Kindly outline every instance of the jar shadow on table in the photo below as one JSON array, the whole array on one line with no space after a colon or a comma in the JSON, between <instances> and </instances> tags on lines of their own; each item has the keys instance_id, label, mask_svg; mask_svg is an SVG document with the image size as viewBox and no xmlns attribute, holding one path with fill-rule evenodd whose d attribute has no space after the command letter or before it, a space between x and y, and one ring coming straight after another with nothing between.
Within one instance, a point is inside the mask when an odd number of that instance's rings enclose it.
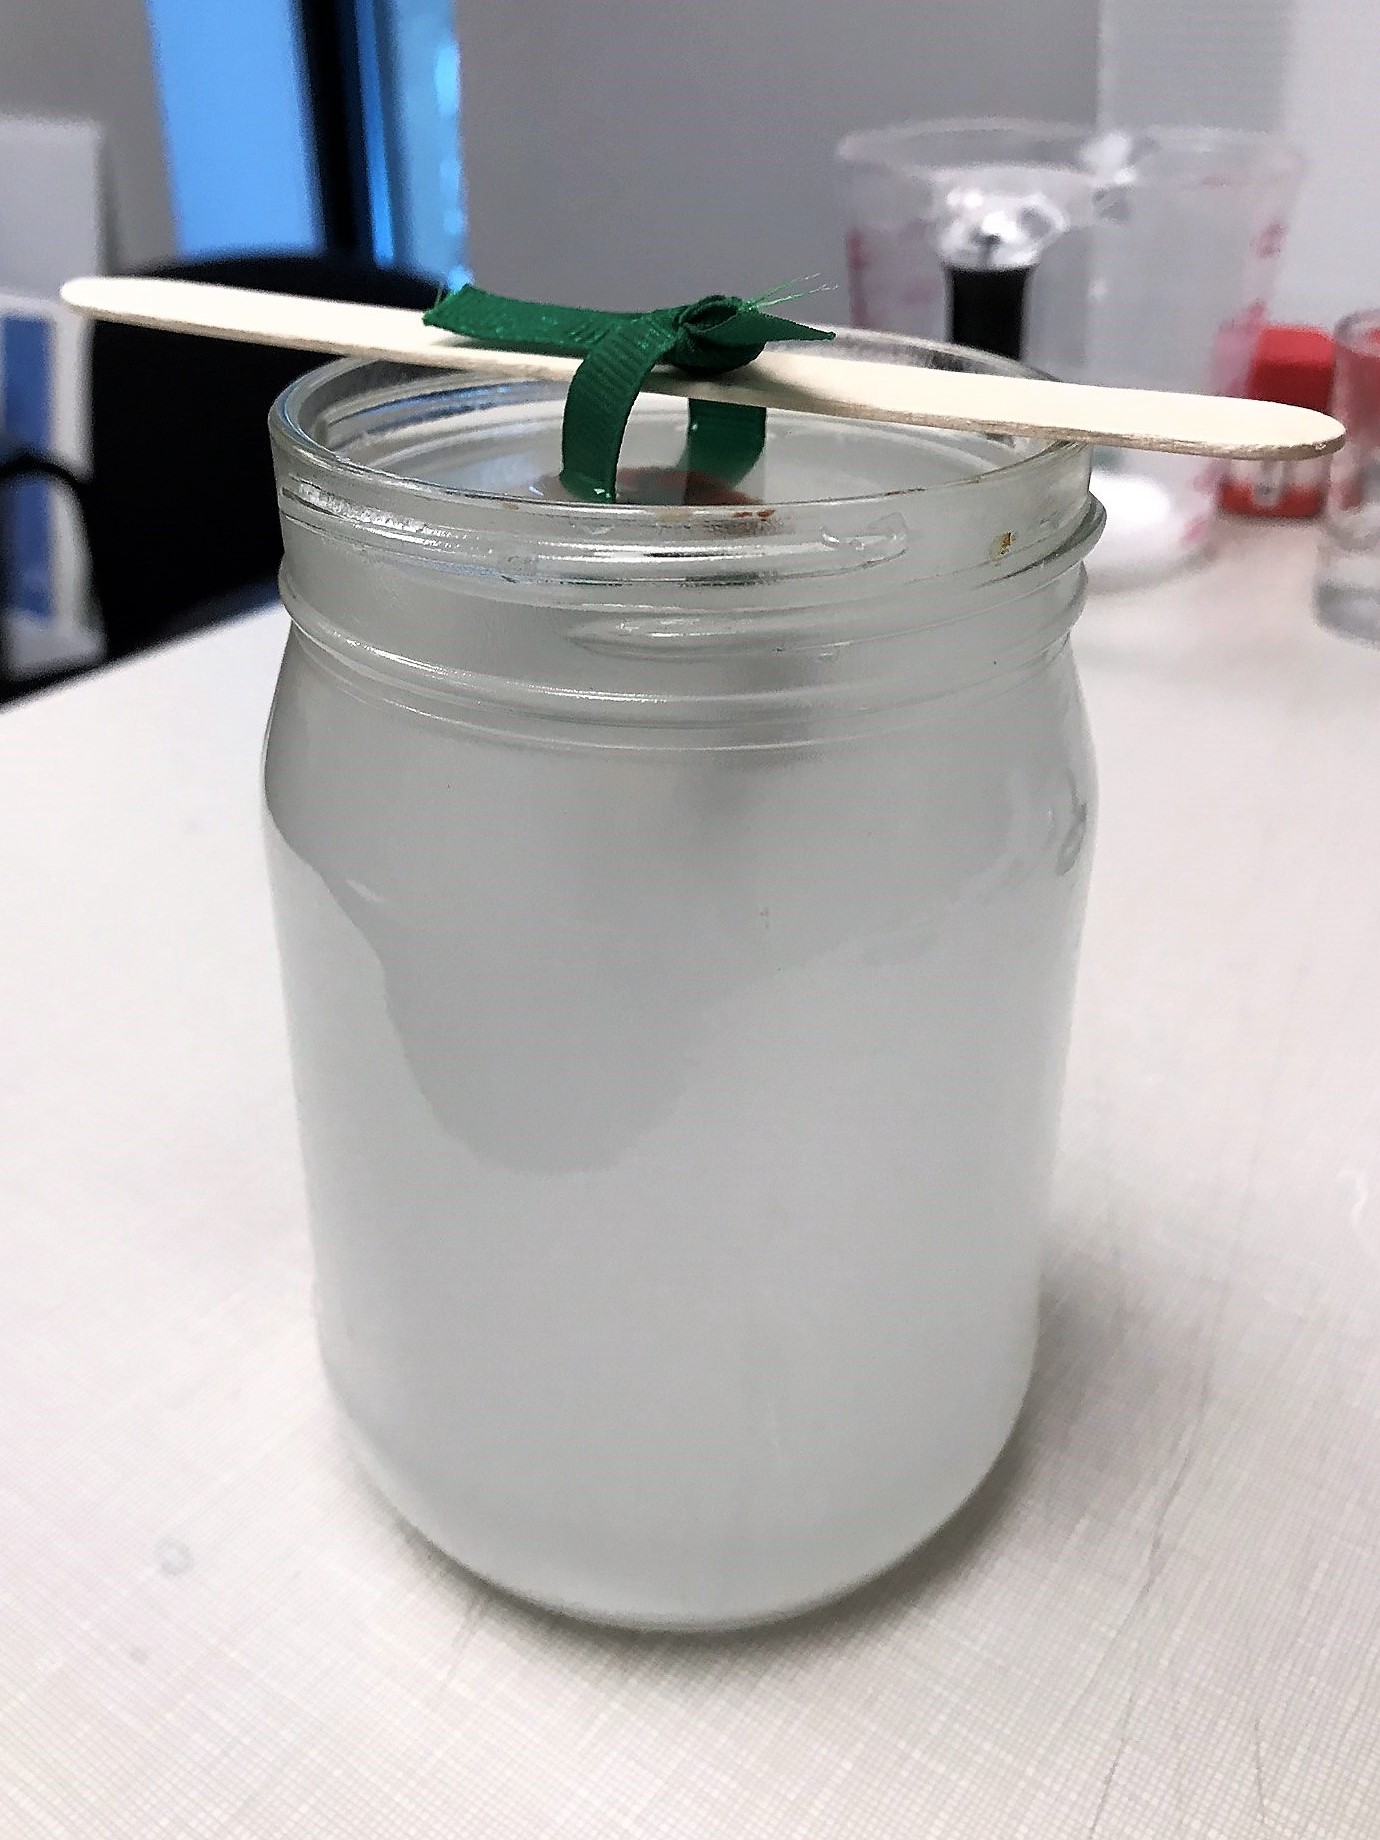
<instances>
[{"instance_id":1,"label":"jar shadow on table","mask_svg":"<svg viewBox=\"0 0 1380 1840\"><path fill-rule=\"evenodd\" d=\"M1192 1427L1184 1416L1185 1366L1202 1367L1134 1297L1145 1294L1144 1276L1129 1273L1109 1246L1106 1223L1070 1222L1069 1244L1052 1248L1041 1293L1041 1329L1031 1387L1011 1438L978 1489L930 1539L883 1573L840 1599L776 1622L722 1631L646 1631L598 1624L536 1606L469 1573L399 1519L398 1535L424 1568L464 1589L456 1604L466 1636L489 1617L634 1663L672 1651L686 1658L768 1657L882 1629L1000 1557L993 1550L1002 1540L1028 1564L1032 1555L1048 1550L1052 1562L1066 1552L1069 1536L1090 1511L1116 1516L1119 1496L1143 1496L1149 1467L1170 1472ZM1167 1399L1171 1416L1128 1439L1127 1415L1133 1403L1142 1420ZM385 1500L367 1487L376 1513L394 1519ZM1089 1249L1095 1235L1106 1254Z\"/></svg>"}]
</instances>

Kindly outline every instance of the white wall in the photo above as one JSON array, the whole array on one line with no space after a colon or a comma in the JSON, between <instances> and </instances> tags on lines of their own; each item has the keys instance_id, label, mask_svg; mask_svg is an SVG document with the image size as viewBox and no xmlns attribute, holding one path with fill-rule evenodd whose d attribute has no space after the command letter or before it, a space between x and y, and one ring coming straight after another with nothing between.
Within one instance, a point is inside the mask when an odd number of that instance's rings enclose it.
<instances>
[{"instance_id":1,"label":"white wall","mask_svg":"<svg viewBox=\"0 0 1380 1840\"><path fill-rule=\"evenodd\" d=\"M1282 129L1307 153L1311 165L1286 249L1275 304L1275 317L1330 325L1349 311L1380 307L1380 0L1295 0L1293 47L1285 83Z\"/></svg>"},{"instance_id":2,"label":"white wall","mask_svg":"<svg viewBox=\"0 0 1380 1840\"><path fill-rule=\"evenodd\" d=\"M1103 26L1102 114L1123 121L1176 120L1280 130L1302 146L1311 163L1276 291L1275 316L1327 323L1355 307L1380 303L1380 0L869 0L521 0L462 0L459 7L472 259L478 281L502 291L601 304L635 305L687 297L708 287L747 292L812 272L843 279L842 219L830 155L845 130L911 116L990 112L1087 120L1098 110L1098 20ZM847 317L843 295L812 307L822 317Z\"/></svg>"},{"instance_id":3,"label":"white wall","mask_svg":"<svg viewBox=\"0 0 1380 1840\"><path fill-rule=\"evenodd\" d=\"M832 146L846 130L913 116L996 112L1091 120L1095 108L1096 0L780 0L463 0L458 8L472 261L477 281L498 291L606 305L637 306L681 299L713 289L749 294L808 273L843 279L843 220L832 163ZM811 305L821 318L847 319L846 295Z\"/></svg>"},{"instance_id":4,"label":"white wall","mask_svg":"<svg viewBox=\"0 0 1380 1840\"><path fill-rule=\"evenodd\" d=\"M1101 0L1099 99L1102 120L1113 126L1135 128L1155 125L1206 126L1237 130L1276 131L1279 127L1294 0Z\"/></svg>"},{"instance_id":5,"label":"white wall","mask_svg":"<svg viewBox=\"0 0 1380 1840\"><path fill-rule=\"evenodd\" d=\"M1347 311L1380 304L1380 0L1103 0L1101 100L1106 119L1132 125L1155 121L1199 122L1280 132L1303 149L1309 164L1286 246L1272 308L1273 318L1331 325Z\"/></svg>"},{"instance_id":6,"label":"white wall","mask_svg":"<svg viewBox=\"0 0 1380 1840\"><path fill-rule=\"evenodd\" d=\"M144 0L0 0L0 112L92 117L106 124L114 241L111 257L124 266L166 259L174 245L159 107L153 76Z\"/></svg>"}]
</instances>

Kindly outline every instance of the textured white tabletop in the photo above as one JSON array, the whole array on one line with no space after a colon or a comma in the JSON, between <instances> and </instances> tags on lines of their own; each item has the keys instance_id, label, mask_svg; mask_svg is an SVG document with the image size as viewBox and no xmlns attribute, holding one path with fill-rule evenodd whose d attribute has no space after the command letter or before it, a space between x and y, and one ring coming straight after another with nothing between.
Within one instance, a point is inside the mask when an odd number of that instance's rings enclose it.
<instances>
[{"instance_id":1,"label":"textured white tabletop","mask_svg":"<svg viewBox=\"0 0 1380 1840\"><path fill-rule=\"evenodd\" d=\"M1101 768L1102 803L1038 1375L1018 1439L977 1501L921 1555L841 1608L762 1635L684 1641L604 1634L535 1614L473 1583L407 1533L356 1477L333 1428L312 1346L303 1205L257 828L255 770L283 618L262 616L0 715L0 1828L2 1839L543 1840L545 1836L920 1837L929 1840L1380 1835L1380 656L1318 632L1308 616L1309 532L1239 530L1221 560L1190 579L1090 607L1078 639Z\"/></svg>"}]
</instances>

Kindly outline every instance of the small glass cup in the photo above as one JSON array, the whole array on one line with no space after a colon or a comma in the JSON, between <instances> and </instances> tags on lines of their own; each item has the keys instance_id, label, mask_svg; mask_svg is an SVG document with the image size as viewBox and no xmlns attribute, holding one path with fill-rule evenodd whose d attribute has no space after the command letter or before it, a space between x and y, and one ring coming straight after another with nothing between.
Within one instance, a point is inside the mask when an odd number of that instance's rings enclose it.
<instances>
[{"instance_id":1,"label":"small glass cup","mask_svg":"<svg viewBox=\"0 0 1380 1840\"><path fill-rule=\"evenodd\" d=\"M1317 617L1324 626L1365 643L1380 645L1380 309L1355 313L1341 322L1335 332L1336 360L1331 411L1347 428L1347 443L1333 459L1315 598Z\"/></svg>"}]
</instances>

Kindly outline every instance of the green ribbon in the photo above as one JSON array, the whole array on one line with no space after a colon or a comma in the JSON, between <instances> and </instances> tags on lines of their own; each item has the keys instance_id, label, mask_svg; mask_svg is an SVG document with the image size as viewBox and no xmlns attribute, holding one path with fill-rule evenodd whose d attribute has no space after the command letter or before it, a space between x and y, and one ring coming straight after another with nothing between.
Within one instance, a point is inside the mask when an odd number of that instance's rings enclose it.
<instances>
[{"instance_id":1,"label":"green ribbon","mask_svg":"<svg viewBox=\"0 0 1380 1840\"><path fill-rule=\"evenodd\" d=\"M681 306L638 313L576 308L506 298L469 285L444 296L424 317L426 323L486 344L583 357L568 391L562 430L562 484L577 497L614 502L618 456L632 407L652 368L665 363L694 376L718 376L757 359L767 343L778 340L830 340L834 334L762 311L773 297L746 300L715 294ZM766 410L760 407L691 399L684 467L735 483L759 458L766 438Z\"/></svg>"}]
</instances>

